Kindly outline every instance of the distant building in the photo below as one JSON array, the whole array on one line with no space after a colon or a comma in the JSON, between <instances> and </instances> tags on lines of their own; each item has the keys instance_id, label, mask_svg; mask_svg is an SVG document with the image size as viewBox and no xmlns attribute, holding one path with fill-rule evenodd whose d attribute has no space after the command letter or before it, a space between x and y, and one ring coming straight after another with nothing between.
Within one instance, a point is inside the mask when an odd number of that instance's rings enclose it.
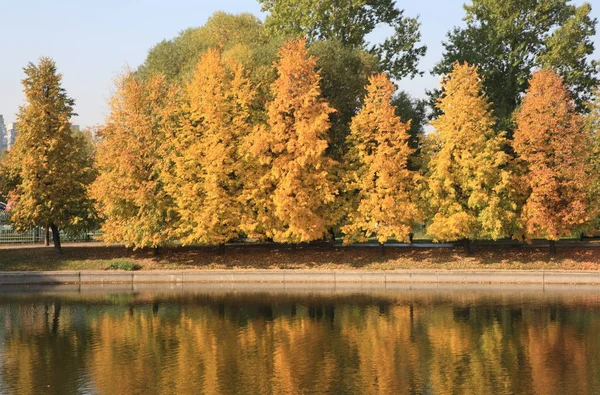
<instances>
[{"instance_id":1,"label":"distant building","mask_svg":"<svg viewBox=\"0 0 600 395\"><path fill-rule=\"evenodd\" d=\"M2 115L0 115L0 152L7 149L6 142L7 131L5 126L4 119Z\"/></svg>"},{"instance_id":2,"label":"distant building","mask_svg":"<svg viewBox=\"0 0 600 395\"><path fill-rule=\"evenodd\" d=\"M4 123L4 119L2 115L0 115L0 152L3 150L10 150L14 146L17 135L17 128L16 123L9 123L6 127ZM71 125L72 132L80 132L80 125Z\"/></svg>"},{"instance_id":3,"label":"distant building","mask_svg":"<svg viewBox=\"0 0 600 395\"><path fill-rule=\"evenodd\" d=\"M6 128L6 149L9 150L14 146L15 141L17 134L17 132L16 123L10 123Z\"/></svg>"}]
</instances>

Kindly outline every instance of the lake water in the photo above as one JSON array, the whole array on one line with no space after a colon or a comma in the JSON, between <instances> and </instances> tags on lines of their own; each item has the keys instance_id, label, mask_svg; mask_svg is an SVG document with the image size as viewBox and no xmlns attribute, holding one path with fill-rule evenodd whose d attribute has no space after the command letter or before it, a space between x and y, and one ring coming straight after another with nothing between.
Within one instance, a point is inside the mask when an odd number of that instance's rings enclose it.
<instances>
[{"instance_id":1,"label":"lake water","mask_svg":"<svg viewBox=\"0 0 600 395\"><path fill-rule=\"evenodd\" d=\"M175 289L147 288L81 291L77 288L40 288L41 292L20 292L0 288L0 393L33 394L425 394L600 394L600 290L593 288L539 292L524 288L497 289L480 286L481 290L433 288L417 289L406 287L395 290L254 290L208 289L199 285Z\"/></svg>"}]
</instances>

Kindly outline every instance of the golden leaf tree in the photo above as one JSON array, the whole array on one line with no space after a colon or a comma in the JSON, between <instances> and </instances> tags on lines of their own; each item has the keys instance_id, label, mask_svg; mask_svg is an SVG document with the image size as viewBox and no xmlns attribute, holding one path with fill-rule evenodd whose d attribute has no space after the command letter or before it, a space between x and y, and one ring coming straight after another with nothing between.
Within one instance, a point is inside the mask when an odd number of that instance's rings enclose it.
<instances>
[{"instance_id":1,"label":"golden leaf tree","mask_svg":"<svg viewBox=\"0 0 600 395\"><path fill-rule=\"evenodd\" d=\"M586 128L587 132L591 139L591 151L588 162L587 169L589 176L588 201L592 218L586 231L595 231L599 229L600 225L600 134L600 87L594 91L594 97L588 104L588 112L585 119Z\"/></svg>"},{"instance_id":2,"label":"golden leaf tree","mask_svg":"<svg viewBox=\"0 0 600 395\"><path fill-rule=\"evenodd\" d=\"M87 228L95 219L92 201L88 193L88 186L93 180L94 174L92 158L88 154L83 136L78 132L74 134L70 121L74 113L74 100L68 96L62 85L62 75L58 73L54 61L48 58L40 58L38 64L29 63L24 69L26 76L23 82L26 104L21 107L17 116L18 134L15 145L3 162L2 190L9 197L10 218L16 228L24 230L36 226L51 228L56 251L61 253L60 231L79 231Z\"/></svg>"},{"instance_id":3,"label":"golden leaf tree","mask_svg":"<svg viewBox=\"0 0 600 395\"><path fill-rule=\"evenodd\" d=\"M98 203L98 210L104 220L102 228L104 240L110 242L121 242L134 248L151 247L156 250L171 239L173 224L175 219L172 199L166 191L162 168L165 154L164 149L167 132L176 127L177 101L177 92L166 83L164 77L158 75L146 80L137 79L134 75L129 74L122 77L117 84L117 90L110 102L110 114L99 132L101 141L97 148L97 167L100 174L92 186L92 192Z\"/></svg>"},{"instance_id":4,"label":"golden leaf tree","mask_svg":"<svg viewBox=\"0 0 600 395\"><path fill-rule=\"evenodd\" d=\"M505 136L494 131L495 120L492 115L489 104L482 90L482 81L478 75L476 66L455 63L453 71L443 81L443 94L435 105L443 114L431 124L436 128L434 138L438 145L435 149L429 163L428 186L427 198L433 215L426 231L438 241L464 240L467 253L470 249L470 240L485 238L496 239L510 235L515 221L516 204L511 190L511 173L508 169L509 157L504 150L506 143Z\"/></svg>"},{"instance_id":5,"label":"golden leaf tree","mask_svg":"<svg viewBox=\"0 0 600 395\"><path fill-rule=\"evenodd\" d=\"M389 238L407 241L414 225L422 220L422 215L415 202L416 185L420 180L419 174L407 169L408 159L412 152L408 145L410 124L403 123L396 114L391 100L396 88L384 73L371 76L362 110L352 119L350 141L352 147L348 156L350 169L348 175L350 180L351 192L355 200L348 215L348 224L341 228L346 235L346 241L356 240L363 241L373 234L377 235L379 242L384 244Z\"/></svg>"},{"instance_id":6,"label":"golden leaf tree","mask_svg":"<svg viewBox=\"0 0 600 395\"><path fill-rule=\"evenodd\" d=\"M321 98L320 76L316 69L316 59L308 55L305 39L285 42L279 52L279 59L276 65L278 77L271 87L273 100L267 104L267 123L252 134L252 152L258 165L255 171L255 181L246 193L246 201L254 207L255 217L253 229L258 230L276 241L294 243L311 241L323 237L332 221L329 208L336 194L336 189L330 172L334 162L325 155L328 144L326 136L330 126L329 116L334 110Z\"/></svg>"},{"instance_id":7,"label":"golden leaf tree","mask_svg":"<svg viewBox=\"0 0 600 395\"><path fill-rule=\"evenodd\" d=\"M173 147L171 151L172 165L168 172L168 189L173 197L178 215L177 234L183 243L222 244L239 235L243 210L240 198L243 188L243 162L242 141L249 133L252 126L250 108L254 95L252 87L241 65L235 63L225 64L218 50L211 49L201 57L192 79L186 87L186 121L181 129L171 140Z\"/></svg>"},{"instance_id":8,"label":"golden leaf tree","mask_svg":"<svg viewBox=\"0 0 600 395\"><path fill-rule=\"evenodd\" d=\"M541 69L533 74L521 107L516 114L516 126L513 145L518 159L524 168L521 185L523 195L527 197L520 216L524 237L528 240L535 238L545 238L551 241L551 248L554 252L554 242L561 237L570 236L584 225L589 218L589 207L587 199L588 178L586 168L590 144L589 136L585 130L583 117L576 112L573 100L561 77L550 69Z\"/></svg>"}]
</instances>

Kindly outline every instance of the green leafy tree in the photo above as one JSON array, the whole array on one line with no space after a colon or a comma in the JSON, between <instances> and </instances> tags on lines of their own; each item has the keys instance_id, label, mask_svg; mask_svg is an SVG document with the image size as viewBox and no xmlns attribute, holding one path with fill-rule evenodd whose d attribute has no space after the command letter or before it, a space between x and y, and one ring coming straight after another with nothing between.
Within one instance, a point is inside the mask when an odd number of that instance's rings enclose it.
<instances>
[{"instance_id":1,"label":"green leafy tree","mask_svg":"<svg viewBox=\"0 0 600 395\"><path fill-rule=\"evenodd\" d=\"M10 201L10 217L17 229L26 229L35 226L49 227L52 231L54 246L61 253L60 230L75 231L87 228L95 219L93 203L88 194L88 187L95 175L92 165L92 160L86 141L81 133L72 131L70 120L74 114L74 100L68 96L62 85L62 75L58 73L54 61L48 58L40 58L38 65L31 63L24 69L26 76L23 82L26 104L20 108L17 119L19 133L14 146L4 162L8 167L3 170L3 188Z\"/></svg>"},{"instance_id":2,"label":"green leafy tree","mask_svg":"<svg viewBox=\"0 0 600 395\"><path fill-rule=\"evenodd\" d=\"M135 73L145 78L154 74L162 74L169 80L175 80L183 82L191 79L196 65L200 59L201 55L211 48L221 50L225 57L235 55L244 59L237 59L244 64L253 63L261 63L262 47L266 45L270 40L264 31L262 22L252 14L244 13L235 15L222 12L215 12L203 26L186 29L173 39L162 41L150 50L144 62ZM263 62L270 65L276 54L276 47L270 51L271 55Z\"/></svg>"},{"instance_id":3,"label":"green leafy tree","mask_svg":"<svg viewBox=\"0 0 600 395\"><path fill-rule=\"evenodd\" d=\"M350 132L350 122L360 108L365 94L370 75L379 69L376 59L373 55L363 50L345 47L340 41L329 40L314 42L309 49L309 53L317 59L317 67L321 76L320 85L323 97L336 111L330 114L331 127L328 133L329 148L328 155L337 161L341 160L348 150L346 140Z\"/></svg>"},{"instance_id":4,"label":"green leafy tree","mask_svg":"<svg viewBox=\"0 0 600 395\"><path fill-rule=\"evenodd\" d=\"M427 47L418 45L421 37L419 30L420 24L417 19L404 16L402 10L397 9L395 0L259 0L262 5L262 10L267 12L266 27L272 35L281 35L287 37L304 36L310 43L321 40L337 40L347 47L367 49L378 57L382 69L397 79L420 74L417 68L418 61L425 53ZM365 37L376 28L383 25L389 27L394 31L383 43L369 47Z\"/></svg>"},{"instance_id":5,"label":"green leafy tree","mask_svg":"<svg viewBox=\"0 0 600 395\"><path fill-rule=\"evenodd\" d=\"M500 121L497 130L508 130L510 139L513 126L513 113L519 105L533 70L540 67L552 67L562 75L581 109L584 102L589 99L592 87L598 83L599 63L589 60L594 51L593 39L597 21L591 17L591 7L588 2L576 7L571 0L473 0L471 5L466 5L465 28L456 28L449 33L443 58L434 68L434 73L442 75L449 73L456 61L477 65L484 80L484 89L493 106L494 114Z\"/></svg>"},{"instance_id":6,"label":"green leafy tree","mask_svg":"<svg viewBox=\"0 0 600 395\"><path fill-rule=\"evenodd\" d=\"M423 165L422 154L422 147L425 134L425 127L428 121L427 100L417 99L412 97L405 91L399 91L393 98L392 103L395 108L395 112L403 122L410 122L408 131L408 145L412 152L409 158L408 168L412 170L417 170L421 169Z\"/></svg>"}]
</instances>

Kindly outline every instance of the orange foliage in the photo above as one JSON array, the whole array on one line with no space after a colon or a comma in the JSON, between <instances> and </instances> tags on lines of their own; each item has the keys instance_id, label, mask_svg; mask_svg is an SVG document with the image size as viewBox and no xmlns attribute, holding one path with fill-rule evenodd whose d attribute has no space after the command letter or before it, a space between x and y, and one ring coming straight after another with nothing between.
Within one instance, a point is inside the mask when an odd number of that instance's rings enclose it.
<instances>
[{"instance_id":1,"label":"orange foliage","mask_svg":"<svg viewBox=\"0 0 600 395\"><path fill-rule=\"evenodd\" d=\"M513 145L519 161L524 170L521 179L521 193L527 197L521 213L521 220L525 239L542 238L557 240L561 237L570 235L584 224L590 218L586 191L588 180L586 174L586 163L590 141L584 127L582 117L576 113L573 101L561 77L551 70L543 69L533 74L530 85L521 108L516 115L516 127Z\"/></svg>"}]
</instances>

